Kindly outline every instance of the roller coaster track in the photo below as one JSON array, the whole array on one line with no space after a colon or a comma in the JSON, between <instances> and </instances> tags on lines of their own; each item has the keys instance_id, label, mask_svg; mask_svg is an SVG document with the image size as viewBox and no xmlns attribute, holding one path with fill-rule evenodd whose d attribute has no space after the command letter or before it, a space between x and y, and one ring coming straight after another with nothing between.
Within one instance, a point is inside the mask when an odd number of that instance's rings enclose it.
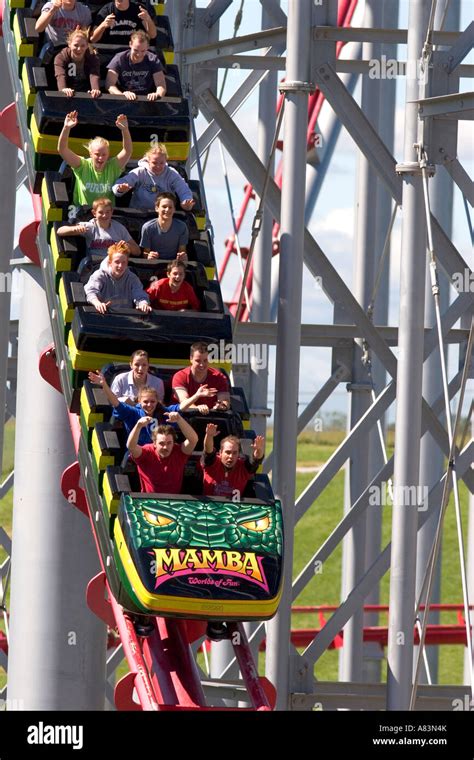
<instances>
[{"instance_id":1,"label":"roller coaster track","mask_svg":"<svg viewBox=\"0 0 474 760\"><path fill-rule=\"evenodd\" d=\"M112 629L117 630L130 671L115 686L115 703L118 710L229 710L234 708L208 706L191 645L205 634L206 622L154 617L152 634L145 637L138 635L131 617L116 601L109 586L99 544L99 533L106 530L104 521L99 520L100 496L91 465L90 453L82 432L78 415L69 411L69 423L78 460L64 471L61 483L62 493L67 494L72 487L76 495L75 506L89 518L102 570L88 585L86 597L90 609ZM19 246L28 258L43 269L45 291L51 322L53 344L40 356L39 371L43 378L63 394L69 410L73 390L67 368L67 349L58 319L58 299L54 286L54 263L46 234L41 197L35 193L34 146L27 124L27 112L22 92L15 41L10 27L10 6L3 0L0 4L3 42L6 46L10 77L16 100L0 114L0 132L24 152L35 220L22 229ZM275 689L266 679L259 677L242 623L228 623L230 639L244 680L233 684L237 690L245 686L251 705L250 710L270 711L275 703ZM81 474L84 490L79 481Z\"/></svg>"}]
</instances>

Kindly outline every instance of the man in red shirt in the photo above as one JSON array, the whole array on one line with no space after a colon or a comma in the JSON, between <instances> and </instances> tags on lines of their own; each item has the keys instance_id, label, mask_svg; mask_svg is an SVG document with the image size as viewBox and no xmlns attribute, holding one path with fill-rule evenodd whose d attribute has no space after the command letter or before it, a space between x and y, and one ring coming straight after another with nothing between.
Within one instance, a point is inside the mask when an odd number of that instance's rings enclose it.
<instances>
[{"instance_id":1,"label":"man in red shirt","mask_svg":"<svg viewBox=\"0 0 474 760\"><path fill-rule=\"evenodd\" d=\"M185 273L186 267L184 263L178 260L174 260L167 265L167 277L153 282L146 290L150 298L151 308L164 310L181 311L189 310L200 311L200 304L199 299L190 284L185 281Z\"/></svg>"},{"instance_id":2,"label":"man in red shirt","mask_svg":"<svg viewBox=\"0 0 474 760\"><path fill-rule=\"evenodd\" d=\"M230 396L228 380L223 373L218 370L209 367L207 343L202 342L193 343L190 350L190 367L178 371L172 379L173 398L180 403L197 392L199 388L204 385L208 387L202 398L197 398L194 404L189 406L187 410L199 409L200 413L206 413L204 408L224 411L230 409Z\"/></svg>"},{"instance_id":3,"label":"man in red shirt","mask_svg":"<svg viewBox=\"0 0 474 760\"><path fill-rule=\"evenodd\" d=\"M239 439L235 436L229 436L222 439L219 454L214 447L214 439L218 432L216 424L209 423L206 427L206 432L204 440L203 466L204 476L204 496L219 496L236 501L240 501L241 497L250 478L256 472L264 457L265 440L263 436L256 436L252 444L252 458L240 456L241 448Z\"/></svg>"},{"instance_id":4,"label":"man in red shirt","mask_svg":"<svg viewBox=\"0 0 474 760\"><path fill-rule=\"evenodd\" d=\"M176 433L170 425L159 425L151 432L154 443L141 446L137 444L141 429L153 423L153 418L147 416L140 418L132 430L127 441L127 446L133 459L137 464L142 493L156 493L177 494L181 493L184 470L188 457L192 454L198 441L198 435L189 424L176 412L167 413L168 422L177 423L186 440L179 446L176 442Z\"/></svg>"}]
</instances>

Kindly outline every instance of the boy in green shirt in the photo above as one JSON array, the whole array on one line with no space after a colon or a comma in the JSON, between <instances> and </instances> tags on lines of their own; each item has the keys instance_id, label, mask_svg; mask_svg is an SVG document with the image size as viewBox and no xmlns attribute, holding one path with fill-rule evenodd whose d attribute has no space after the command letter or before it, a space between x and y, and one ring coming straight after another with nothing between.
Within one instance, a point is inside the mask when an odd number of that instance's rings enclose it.
<instances>
[{"instance_id":1,"label":"boy in green shirt","mask_svg":"<svg viewBox=\"0 0 474 760\"><path fill-rule=\"evenodd\" d=\"M78 124L78 111L72 111L66 115L63 128L58 141L58 151L61 156L72 168L75 178L73 201L75 205L86 205L91 206L94 200L99 197L109 198L114 204L115 198L111 188L114 182L119 177L130 158L132 153L132 142L126 115L118 115L115 125L122 131L122 149L115 158L110 158L109 145L108 141L100 137L96 137L88 143L89 158L82 158L71 150L68 145L70 130Z\"/></svg>"}]
</instances>

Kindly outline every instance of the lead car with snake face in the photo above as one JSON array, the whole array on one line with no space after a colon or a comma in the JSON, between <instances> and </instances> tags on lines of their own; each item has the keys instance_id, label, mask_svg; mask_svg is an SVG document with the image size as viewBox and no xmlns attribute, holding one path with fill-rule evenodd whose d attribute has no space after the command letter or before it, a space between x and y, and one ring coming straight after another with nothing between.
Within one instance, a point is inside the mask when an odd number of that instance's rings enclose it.
<instances>
[{"instance_id":1,"label":"lead car with snake face","mask_svg":"<svg viewBox=\"0 0 474 760\"><path fill-rule=\"evenodd\" d=\"M124 607L150 614L229 620L268 619L276 613L281 593L283 542L283 529L280 501L266 502L250 498L236 503L209 497L171 497L149 494L123 494L114 530L116 562L121 582L120 602Z\"/></svg>"}]
</instances>

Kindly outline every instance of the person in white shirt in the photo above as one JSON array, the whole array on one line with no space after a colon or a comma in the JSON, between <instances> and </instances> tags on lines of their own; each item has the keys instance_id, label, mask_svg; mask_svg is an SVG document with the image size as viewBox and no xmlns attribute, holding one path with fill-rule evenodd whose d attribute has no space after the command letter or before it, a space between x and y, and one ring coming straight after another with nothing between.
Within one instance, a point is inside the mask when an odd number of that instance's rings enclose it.
<instances>
[{"instance_id":1,"label":"person in white shirt","mask_svg":"<svg viewBox=\"0 0 474 760\"><path fill-rule=\"evenodd\" d=\"M96 198L93 202L91 211L93 219L89 221L72 225L62 225L57 231L58 236L70 236L79 235L85 237L88 255L96 254L105 257L110 246L122 240L128 244L131 256L141 256L141 250L128 231L121 223L112 219L113 205L109 198Z\"/></svg>"},{"instance_id":2,"label":"person in white shirt","mask_svg":"<svg viewBox=\"0 0 474 760\"><path fill-rule=\"evenodd\" d=\"M43 6L41 14L37 20L35 26L35 30L40 33L44 31L49 42L56 46L67 43L67 35L78 27L83 28L89 27L91 22L91 10L84 4L75 0L52 0Z\"/></svg>"},{"instance_id":3,"label":"person in white shirt","mask_svg":"<svg viewBox=\"0 0 474 760\"><path fill-rule=\"evenodd\" d=\"M130 361L131 370L128 372L121 373L114 378L111 387L112 392L117 396L119 400L134 405L138 397L138 393L141 387L148 386L156 389L158 396L158 400L162 403L164 396L164 383L160 378L148 372L150 366L148 353L145 350L139 349L132 354Z\"/></svg>"}]
</instances>

